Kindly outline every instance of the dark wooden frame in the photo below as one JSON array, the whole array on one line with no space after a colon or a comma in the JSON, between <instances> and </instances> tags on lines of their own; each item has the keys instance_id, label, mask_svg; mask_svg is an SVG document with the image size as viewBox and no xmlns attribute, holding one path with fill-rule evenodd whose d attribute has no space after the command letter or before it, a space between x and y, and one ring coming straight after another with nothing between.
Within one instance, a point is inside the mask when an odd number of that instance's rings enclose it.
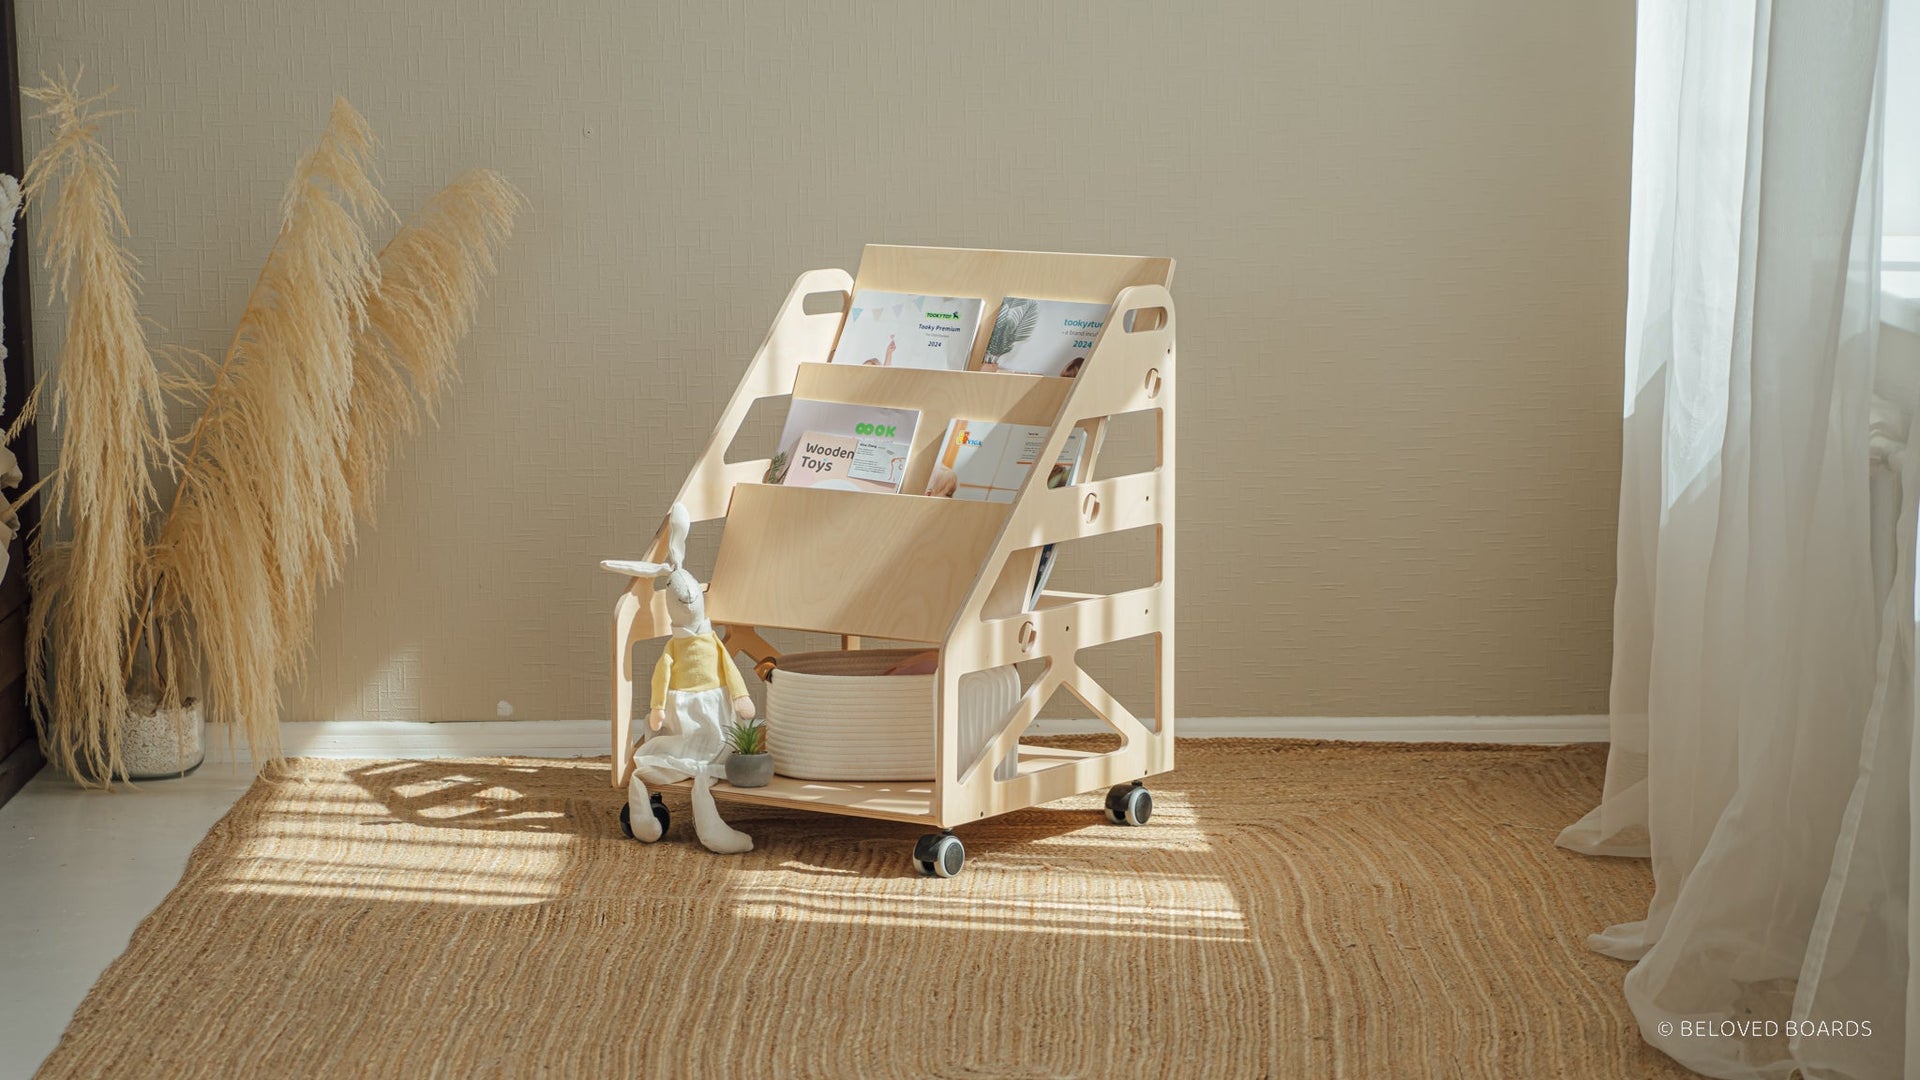
<instances>
[{"instance_id":1,"label":"dark wooden frame","mask_svg":"<svg viewBox=\"0 0 1920 1080\"><path fill-rule=\"evenodd\" d=\"M0 805L18 791L44 764L25 694L25 639L28 547L24 540L40 525L37 498L22 508L20 533L9 547L10 560L4 579L0 579ZM34 386L35 372L32 349L30 258L25 217L17 221L12 254L0 287L0 311L4 318L6 396L0 404L0 423L11 424ZM0 100L0 172L21 177L25 164L14 0L0 0L0 65L4 65L4 98ZM29 427L12 445L25 478L20 490L26 490L39 476L36 433Z\"/></svg>"}]
</instances>

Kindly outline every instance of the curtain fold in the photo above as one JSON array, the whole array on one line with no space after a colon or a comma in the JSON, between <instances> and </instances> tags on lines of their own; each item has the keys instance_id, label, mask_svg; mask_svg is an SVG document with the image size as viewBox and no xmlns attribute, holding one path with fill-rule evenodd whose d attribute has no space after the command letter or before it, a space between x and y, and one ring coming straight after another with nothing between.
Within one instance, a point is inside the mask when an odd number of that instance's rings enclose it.
<instances>
[{"instance_id":1,"label":"curtain fold","mask_svg":"<svg viewBox=\"0 0 1920 1080\"><path fill-rule=\"evenodd\" d=\"M1651 857L1656 887L1646 918L1595 934L1594 948L1634 963L1624 987L1648 1042L1691 1067L1715 1076L1906 1075L1910 1056L1907 880L1912 850L1914 457L1904 438L1916 401L1892 402L1876 428L1873 396L1879 296L1879 125L1885 13L1881 2L1645 0L1639 10L1611 753L1603 802L1559 839L1577 852ZM1876 431L1897 524L1893 580L1875 579L1871 467Z\"/></svg>"}]
</instances>

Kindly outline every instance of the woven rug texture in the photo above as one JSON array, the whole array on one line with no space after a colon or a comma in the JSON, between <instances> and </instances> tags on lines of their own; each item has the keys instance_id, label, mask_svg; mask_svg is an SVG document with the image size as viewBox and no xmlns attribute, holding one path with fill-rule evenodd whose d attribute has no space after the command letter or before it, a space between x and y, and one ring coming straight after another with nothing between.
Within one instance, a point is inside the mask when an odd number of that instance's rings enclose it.
<instances>
[{"instance_id":1,"label":"woven rug texture","mask_svg":"<svg viewBox=\"0 0 1920 1080\"><path fill-rule=\"evenodd\" d=\"M672 832L652 847L623 837L605 760L296 761L253 787L195 850L183 878L90 992L40 1075L276 1077L1581 1077L1690 1075L1642 1043L1620 993L1626 966L1586 950L1587 933L1643 914L1652 888L1644 862L1579 856L1553 847L1554 835L1598 799L1605 748L1442 747L1192 739L1179 744L1176 772L1154 779L1155 816L1143 829L1107 825L1092 794L960 828L968 864L952 881L916 877L908 855L921 827L722 803L730 822L756 839L753 853L721 858L694 844L686 798L671 792Z\"/></svg>"}]
</instances>

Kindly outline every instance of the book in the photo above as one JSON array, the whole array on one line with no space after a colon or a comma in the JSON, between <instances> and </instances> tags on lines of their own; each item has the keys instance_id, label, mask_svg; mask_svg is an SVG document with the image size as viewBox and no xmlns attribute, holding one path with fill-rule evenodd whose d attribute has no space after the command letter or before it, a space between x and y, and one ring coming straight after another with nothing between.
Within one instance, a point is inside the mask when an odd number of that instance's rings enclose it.
<instances>
[{"instance_id":1,"label":"book","mask_svg":"<svg viewBox=\"0 0 1920 1080\"><path fill-rule=\"evenodd\" d=\"M897 492L904 478L913 435L920 414L917 410L879 407L795 398L791 400L782 434L763 481L769 484L871 492Z\"/></svg>"},{"instance_id":2,"label":"book","mask_svg":"<svg viewBox=\"0 0 1920 1080\"><path fill-rule=\"evenodd\" d=\"M1045 544L1037 556L1033 582L1029 590L1025 606L1026 611L1033 611L1054 567L1056 552L1056 544ZM1047 488L1056 488L1078 483L1081 478L1081 452L1084 448L1086 432L1077 428L1073 435L1080 438L1080 447L1075 450L1073 461L1068 465L1064 474L1060 473L1060 464L1056 463L1055 472L1047 478ZM1061 461L1065 462L1066 457L1063 453Z\"/></svg>"},{"instance_id":3,"label":"book","mask_svg":"<svg viewBox=\"0 0 1920 1080\"><path fill-rule=\"evenodd\" d=\"M1077 375L1108 316L1111 304L1026 298L1009 296L1003 299L993 325L981 370L1070 377Z\"/></svg>"},{"instance_id":4,"label":"book","mask_svg":"<svg viewBox=\"0 0 1920 1080\"><path fill-rule=\"evenodd\" d=\"M1023 609L1028 612L1035 610L1039 597L1044 590L1053 568L1056 550L1056 544L1046 544L1041 550L1037 560L1033 584L1029 592Z\"/></svg>"},{"instance_id":5,"label":"book","mask_svg":"<svg viewBox=\"0 0 1920 1080\"><path fill-rule=\"evenodd\" d=\"M949 424L925 494L964 500L1010 503L1035 466L1052 430L1048 427L955 419ZM1076 428L1069 434L1062 451L1045 480L1046 487L1058 487L1072 482L1086 444L1086 430Z\"/></svg>"},{"instance_id":6,"label":"book","mask_svg":"<svg viewBox=\"0 0 1920 1080\"><path fill-rule=\"evenodd\" d=\"M862 289L854 293L831 363L957 370L967 369L985 303L979 298L927 296Z\"/></svg>"}]
</instances>

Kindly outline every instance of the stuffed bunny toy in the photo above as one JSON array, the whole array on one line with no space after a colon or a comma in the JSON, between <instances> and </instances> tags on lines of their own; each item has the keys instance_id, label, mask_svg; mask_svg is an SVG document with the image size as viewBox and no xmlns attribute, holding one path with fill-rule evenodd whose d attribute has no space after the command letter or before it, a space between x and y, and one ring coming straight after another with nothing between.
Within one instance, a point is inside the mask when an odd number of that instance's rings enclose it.
<instances>
[{"instance_id":1,"label":"stuffed bunny toy","mask_svg":"<svg viewBox=\"0 0 1920 1080\"><path fill-rule=\"evenodd\" d=\"M683 566L690 521L686 507L676 502L670 510L667 563L605 559L603 568L637 578L653 578L655 591L664 592L673 632L653 670L647 735L633 749L631 780L628 788L630 827L636 838L649 843L659 840L663 832L651 809L646 783L666 784L693 778L692 806L696 833L703 846L719 854L750 852L752 838L727 826L719 815L710 787L721 774L728 749L726 733L731 719L752 720L756 710L730 653L705 616L703 588Z\"/></svg>"}]
</instances>

